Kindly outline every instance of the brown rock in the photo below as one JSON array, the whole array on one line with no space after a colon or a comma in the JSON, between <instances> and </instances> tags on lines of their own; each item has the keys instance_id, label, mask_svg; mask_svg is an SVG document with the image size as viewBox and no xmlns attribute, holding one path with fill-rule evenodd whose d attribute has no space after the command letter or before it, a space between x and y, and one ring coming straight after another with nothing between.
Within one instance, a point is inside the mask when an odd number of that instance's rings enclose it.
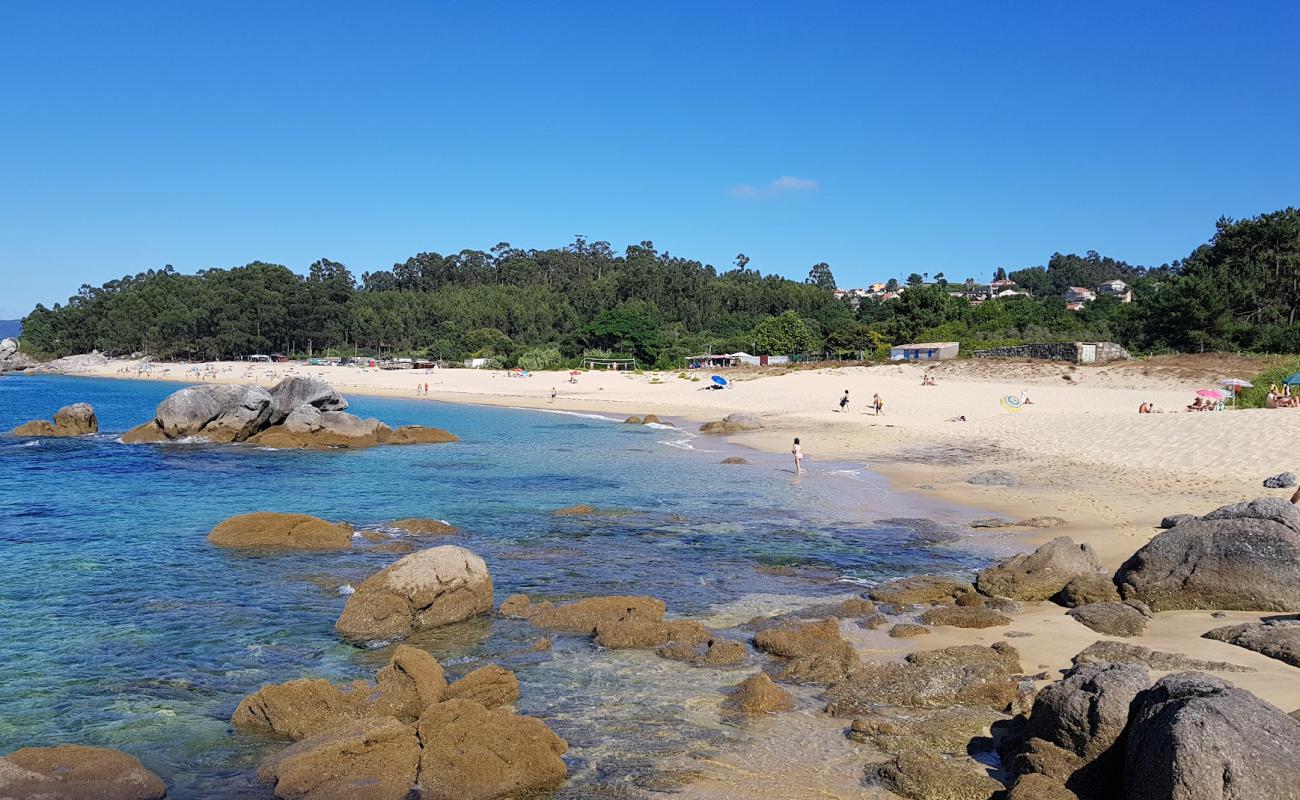
<instances>
[{"instance_id":1,"label":"brown rock","mask_svg":"<svg viewBox=\"0 0 1300 800\"><path fill-rule=\"evenodd\" d=\"M1016 700L1018 683L1003 665L991 661L987 663L940 665L905 663L863 663L844 678L832 684L824 694L828 701L827 711L836 716L859 716L880 705L894 705L919 708L930 708L954 705L980 706L1002 712Z\"/></svg>"},{"instance_id":2,"label":"brown rock","mask_svg":"<svg viewBox=\"0 0 1300 800\"><path fill-rule=\"evenodd\" d=\"M506 618L527 619L531 614L532 610L531 603L527 595L517 593L508 596L502 603L498 610L499 615Z\"/></svg>"},{"instance_id":3,"label":"brown rock","mask_svg":"<svg viewBox=\"0 0 1300 800\"><path fill-rule=\"evenodd\" d=\"M535 642L530 649L535 652L545 652L550 650L552 646L552 641L548 638L542 638Z\"/></svg>"},{"instance_id":4,"label":"brown rock","mask_svg":"<svg viewBox=\"0 0 1300 800\"><path fill-rule=\"evenodd\" d=\"M660 419L654 414L646 414L642 419L642 424L660 424Z\"/></svg>"},{"instance_id":5,"label":"brown rock","mask_svg":"<svg viewBox=\"0 0 1300 800\"><path fill-rule=\"evenodd\" d=\"M1060 782L1043 774L1035 773L1029 773L1020 776L1005 796L1005 800L1079 800L1078 796L1067 788Z\"/></svg>"},{"instance_id":6,"label":"brown rock","mask_svg":"<svg viewBox=\"0 0 1300 800\"><path fill-rule=\"evenodd\" d=\"M1020 600L1035 601L1048 599L1059 592L1077 575L1102 572L1102 564L1088 544L1076 544L1071 538L1063 536L1049 541L1030 554L1020 554L979 572L976 581L981 593Z\"/></svg>"},{"instance_id":7,"label":"brown rock","mask_svg":"<svg viewBox=\"0 0 1300 800\"><path fill-rule=\"evenodd\" d=\"M755 636L754 644L757 649L789 660L778 675L779 679L797 682L814 683L832 682L841 678L858 663L858 655L849 643L840 636L838 619L832 617L818 622L793 622L760 631Z\"/></svg>"},{"instance_id":8,"label":"brown rock","mask_svg":"<svg viewBox=\"0 0 1300 800\"><path fill-rule=\"evenodd\" d=\"M742 457L732 456L723 459L720 463L727 465L746 465L750 463L749 461Z\"/></svg>"},{"instance_id":9,"label":"brown rock","mask_svg":"<svg viewBox=\"0 0 1300 800\"><path fill-rule=\"evenodd\" d=\"M92 406L85 403L78 403L60 408L53 416L53 424L44 420L35 420L19 426L11 431L12 435L20 437L77 437L97 433L99 428L97 418Z\"/></svg>"},{"instance_id":10,"label":"brown rock","mask_svg":"<svg viewBox=\"0 0 1300 800\"><path fill-rule=\"evenodd\" d=\"M633 415L626 418L624 421L625 424L632 424L639 425L643 424L642 419L638 416Z\"/></svg>"},{"instance_id":11,"label":"brown rock","mask_svg":"<svg viewBox=\"0 0 1300 800\"><path fill-rule=\"evenodd\" d=\"M984 597L977 593L971 592L957 595L955 599L956 606L967 607L983 607L987 604Z\"/></svg>"},{"instance_id":12,"label":"brown rock","mask_svg":"<svg viewBox=\"0 0 1300 800\"><path fill-rule=\"evenodd\" d=\"M55 436L54 426L46 420L33 420L22 424L12 429L11 434L16 437L50 437Z\"/></svg>"},{"instance_id":13,"label":"brown rock","mask_svg":"<svg viewBox=\"0 0 1300 800\"><path fill-rule=\"evenodd\" d=\"M112 749L74 745L62 745L54 747L32 747L20 749L0 759L0 797L16 800L162 800L167 794L166 786L159 777L144 767L134 756Z\"/></svg>"},{"instance_id":14,"label":"brown rock","mask_svg":"<svg viewBox=\"0 0 1300 800\"><path fill-rule=\"evenodd\" d=\"M879 613L875 613L869 615L859 623L861 627L870 630L877 630L890 625L890 619L884 615Z\"/></svg>"},{"instance_id":15,"label":"brown rock","mask_svg":"<svg viewBox=\"0 0 1300 800\"><path fill-rule=\"evenodd\" d=\"M1075 577L1053 598L1060 604L1070 608L1094 603L1111 602L1120 602L1121 598L1118 590L1110 576L1099 573L1087 573Z\"/></svg>"},{"instance_id":16,"label":"brown rock","mask_svg":"<svg viewBox=\"0 0 1300 800\"><path fill-rule=\"evenodd\" d=\"M132 428L121 436L120 441L125 444L156 443L170 441L163 431L153 419Z\"/></svg>"},{"instance_id":17,"label":"brown rock","mask_svg":"<svg viewBox=\"0 0 1300 800\"><path fill-rule=\"evenodd\" d=\"M842 618L864 617L876 613L876 606L870 601L864 598L856 597L844 600L838 607L835 615Z\"/></svg>"},{"instance_id":18,"label":"brown rock","mask_svg":"<svg viewBox=\"0 0 1300 800\"><path fill-rule=\"evenodd\" d=\"M869 594L871 599L879 603L890 603L901 606L920 605L954 604L958 595L974 592L974 588L968 583L954 580L940 576L924 575L890 581L875 588Z\"/></svg>"},{"instance_id":19,"label":"brown rock","mask_svg":"<svg viewBox=\"0 0 1300 800\"><path fill-rule=\"evenodd\" d=\"M923 613L921 618L924 623L931 625L948 626L966 628L985 628L1012 624L1012 619L990 608L978 607L955 606L934 608Z\"/></svg>"},{"instance_id":20,"label":"brown rock","mask_svg":"<svg viewBox=\"0 0 1300 800\"><path fill-rule=\"evenodd\" d=\"M439 520L424 518L408 518L398 520L388 523L389 527L401 530L407 533L422 536L449 535L459 532L456 527Z\"/></svg>"},{"instance_id":21,"label":"brown rock","mask_svg":"<svg viewBox=\"0 0 1300 800\"><path fill-rule=\"evenodd\" d=\"M895 793L912 800L988 800L994 793L1002 790L1002 784L987 775L981 765L970 759L948 759L923 751L901 753L887 763L867 766L868 776Z\"/></svg>"},{"instance_id":22,"label":"brown rock","mask_svg":"<svg viewBox=\"0 0 1300 800\"><path fill-rule=\"evenodd\" d=\"M489 664L467 674L447 687L442 697L446 700L458 699L473 701L488 709L515 703L520 699L520 685L514 673L495 664Z\"/></svg>"},{"instance_id":23,"label":"brown rock","mask_svg":"<svg viewBox=\"0 0 1300 800\"><path fill-rule=\"evenodd\" d=\"M664 602L651 597L637 596L601 596L587 598L560 605L541 604L529 607L527 618L535 627L584 635L593 635L601 622L614 622L633 618L646 621L662 621L665 608ZM518 609L521 604L517 600L512 609Z\"/></svg>"},{"instance_id":24,"label":"brown rock","mask_svg":"<svg viewBox=\"0 0 1300 800\"><path fill-rule=\"evenodd\" d=\"M895 624L889 631L888 635L893 638L913 638L918 636L927 635L931 632L927 626L908 623Z\"/></svg>"},{"instance_id":25,"label":"brown rock","mask_svg":"<svg viewBox=\"0 0 1300 800\"><path fill-rule=\"evenodd\" d=\"M922 749L937 753L966 753L973 739L988 735L991 724L1006 719L1005 715L988 709L954 706L950 708L929 710L899 709L889 711L875 710L853 720L848 733L850 739L872 745L884 752L893 753Z\"/></svg>"},{"instance_id":26,"label":"brown rock","mask_svg":"<svg viewBox=\"0 0 1300 800\"><path fill-rule=\"evenodd\" d=\"M724 703L725 708L746 713L772 713L792 710L794 706L794 698L788 691L775 685L767 674L759 672L739 684Z\"/></svg>"},{"instance_id":27,"label":"brown rock","mask_svg":"<svg viewBox=\"0 0 1300 800\"><path fill-rule=\"evenodd\" d=\"M917 651L909 654L905 659L912 664L925 667L968 666L1014 674L1022 672L1019 652L1007 642L997 642L990 646L974 645L961 645L932 650Z\"/></svg>"},{"instance_id":28,"label":"brown rock","mask_svg":"<svg viewBox=\"0 0 1300 800\"><path fill-rule=\"evenodd\" d=\"M454 443L460 441L457 436L445 430L417 425L406 425L387 431L381 430L378 436L379 443L393 445Z\"/></svg>"},{"instance_id":29,"label":"brown rock","mask_svg":"<svg viewBox=\"0 0 1300 800\"><path fill-rule=\"evenodd\" d=\"M363 681L346 694L325 679L298 679L279 684L267 685L242 700L231 717L232 724L237 728L262 731L298 740L312 736L362 718L369 714L368 687Z\"/></svg>"},{"instance_id":30,"label":"brown rock","mask_svg":"<svg viewBox=\"0 0 1300 800\"><path fill-rule=\"evenodd\" d=\"M275 796L284 800L406 800L415 787L422 751L414 728L390 717L358 720L296 743L263 763L256 774L260 781L274 783Z\"/></svg>"},{"instance_id":31,"label":"brown rock","mask_svg":"<svg viewBox=\"0 0 1300 800\"><path fill-rule=\"evenodd\" d=\"M567 777L567 769L561 757L568 745L539 719L515 715L503 708L490 710L470 701L457 699L438 704L426 711L419 724L419 734L424 747L420 762L421 797L425 800L494 800L557 788Z\"/></svg>"},{"instance_id":32,"label":"brown rock","mask_svg":"<svg viewBox=\"0 0 1300 800\"><path fill-rule=\"evenodd\" d=\"M590 516L597 514L597 509L593 506L585 504L579 504L555 510L552 512L552 516L563 517Z\"/></svg>"},{"instance_id":33,"label":"brown rock","mask_svg":"<svg viewBox=\"0 0 1300 800\"><path fill-rule=\"evenodd\" d=\"M370 713L379 716L392 716L404 722L415 722L429 706L441 701L448 689L445 673L438 661L431 654L417 648L405 645L398 645L387 665L376 673L376 698Z\"/></svg>"},{"instance_id":34,"label":"brown rock","mask_svg":"<svg viewBox=\"0 0 1300 800\"><path fill-rule=\"evenodd\" d=\"M365 580L349 598L335 628L345 638L355 641L405 638L413 630L444 625L464 620L479 614L491 612L493 603L493 584L486 565L479 556L461 547L444 545L411 554Z\"/></svg>"},{"instance_id":35,"label":"brown rock","mask_svg":"<svg viewBox=\"0 0 1300 800\"><path fill-rule=\"evenodd\" d=\"M217 525L208 535L208 542L216 546L235 548L275 548L309 550L341 550L351 548L352 527L344 523L332 524L310 515L267 512L258 512L232 517Z\"/></svg>"},{"instance_id":36,"label":"brown rock","mask_svg":"<svg viewBox=\"0 0 1300 800\"><path fill-rule=\"evenodd\" d=\"M748 651L743 642L721 638L709 640L701 663L710 666L734 666L742 664L747 660Z\"/></svg>"}]
</instances>

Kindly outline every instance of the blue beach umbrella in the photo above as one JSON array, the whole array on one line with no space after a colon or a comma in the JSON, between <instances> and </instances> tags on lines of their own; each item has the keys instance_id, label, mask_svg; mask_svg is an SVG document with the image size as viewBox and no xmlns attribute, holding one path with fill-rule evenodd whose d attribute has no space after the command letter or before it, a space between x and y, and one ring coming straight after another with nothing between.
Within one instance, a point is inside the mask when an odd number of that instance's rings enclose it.
<instances>
[{"instance_id":1,"label":"blue beach umbrella","mask_svg":"<svg viewBox=\"0 0 1300 800\"><path fill-rule=\"evenodd\" d=\"M711 379L713 383L721 387L725 387L728 383L727 379L719 375L712 375ZM1300 377L1299 375L1292 377Z\"/></svg>"},{"instance_id":2,"label":"blue beach umbrella","mask_svg":"<svg viewBox=\"0 0 1300 800\"><path fill-rule=\"evenodd\" d=\"M1300 373L1295 373L1286 378L1283 382L1289 385L1295 385L1300 384Z\"/></svg>"}]
</instances>

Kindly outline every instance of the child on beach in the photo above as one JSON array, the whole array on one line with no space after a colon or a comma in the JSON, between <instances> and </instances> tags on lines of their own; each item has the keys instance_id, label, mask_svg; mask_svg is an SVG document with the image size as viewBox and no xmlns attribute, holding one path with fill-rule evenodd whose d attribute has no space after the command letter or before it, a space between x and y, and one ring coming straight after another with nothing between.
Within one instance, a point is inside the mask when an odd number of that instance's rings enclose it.
<instances>
[{"instance_id":1,"label":"child on beach","mask_svg":"<svg viewBox=\"0 0 1300 800\"><path fill-rule=\"evenodd\" d=\"M796 474L802 474L804 470L802 468L802 461L803 455L799 437L795 437L793 441L792 454L794 457Z\"/></svg>"},{"instance_id":2,"label":"child on beach","mask_svg":"<svg viewBox=\"0 0 1300 800\"><path fill-rule=\"evenodd\" d=\"M883 401L879 394L873 394L873 406L875 415L880 416L883 412Z\"/></svg>"},{"instance_id":3,"label":"child on beach","mask_svg":"<svg viewBox=\"0 0 1300 800\"><path fill-rule=\"evenodd\" d=\"M849 391L847 388L839 401L840 413L847 413L847 409L849 402Z\"/></svg>"}]
</instances>

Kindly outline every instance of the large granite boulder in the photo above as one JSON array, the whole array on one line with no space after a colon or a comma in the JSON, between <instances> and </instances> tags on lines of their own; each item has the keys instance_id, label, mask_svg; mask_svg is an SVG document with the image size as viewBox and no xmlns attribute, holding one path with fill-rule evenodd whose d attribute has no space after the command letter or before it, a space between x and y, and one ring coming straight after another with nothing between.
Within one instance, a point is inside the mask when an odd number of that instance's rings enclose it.
<instances>
[{"instance_id":1,"label":"large granite boulder","mask_svg":"<svg viewBox=\"0 0 1300 800\"><path fill-rule=\"evenodd\" d=\"M1101 573L1085 573L1073 577L1053 599L1062 605L1072 608L1093 603L1119 602L1121 597L1111 577Z\"/></svg>"},{"instance_id":2,"label":"large granite boulder","mask_svg":"<svg viewBox=\"0 0 1300 800\"><path fill-rule=\"evenodd\" d=\"M700 426L700 432L710 434L733 434L746 431L757 430L764 428L762 420L756 415L744 413L733 413L718 421L708 422Z\"/></svg>"},{"instance_id":3,"label":"large granite boulder","mask_svg":"<svg viewBox=\"0 0 1300 800\"><path fill-rule=\"evenodd\" d=\"M383 443L385 437L391 432L388 426L374 418L363 419L344 411L311 411L295 409L282 425L268 427L247 439L250 444L278 449L328 449L370 447Z\"/></svg>"},{"instance_id":4,"label":"large granite boulder","mask_svg":"<svg viewBox=\"0 0 1300 800\"><path fill-rule=\"evenodd\" d=\"M234 442L243 441L263 428L270 416L271 396L267 391L255 386L223 385L200 385L187 387L171 394L156 407L155 416L157 424L167 438L174 440L189 437L199 437L212 442Z\"/></svg>"},{"instance_id":5,"label":"large granite boulder","mask_svg":"<svg viewBox=\"0 0 1300 800\"><path fill-rule=\"evenodd\" d=\"M357 720L296 743L265 761L257 772L258 780L274 784L275 797L285 800L406 800L415 788L421 756L421 746L414 727L389 716Z\"/></svg>"},{"instance_id":6,"label":"large granite boulder","mask_svg":"<svg viewBox=\"0 0 1300 800\"><path fill-rule=\"evenodd\" d=\"M350 548L353 528L345 523L334 524L309 515L267 512L256 512L230 518L217 525L208 535L208 542L216 546L234 548L265 548L311 550L342 550Z\"/></svg>"},{"instance_id":7,"label":"large granite boulder","mask_svg":"<svg viewBox=\"0 0 1300 800\"><path fill-rule=\"evenodd\" d=\"M1300 764L1300 722L1249 692L1201 672L1171 674L1137 695L1131 706L1126 734L1125 761L1122 797L1126 800L1255 800L1297 800L1300 795L1295 765Z\"/></svg>"},{"instance_id":8,"label":"large granite boulder","mask_svg":"<svg viewBox=\"0 0 1300 800\"><path fill-rule=\"evenodd\" d=\"M108 362L107 357L97 351L83 354L76 354L60 358L49 362L37 364L31 367L29 371L45 374L73 374L84 373L95 368L105 366Z\"/></svg>"},{"instance_id":9,"label":"large granite boulder","mask_svg":"<svg viewBox=\"0 0 1300 800\"><path fill-rule=\"evenodd\" d=\"M159 777L147 769L133 756L116 750L67 744L54 747L31 747L18 750L0 758L0 798L7 800L161 800L167 796L166 786Z\"/></svg>"},{"instance_id":10,"label":"large granite boulder","mask_svg":"<svg viewBox=\"0 0 1300 800\"><path fill-rule=\"evenodd\" d=\"M469 700L455 699L432 706L421 718L417 729L424 748L419 760L420 796L425 800L492 800L534 795L556 788L567 778L567 768L561 757L567 750L567 743L540 720L514 714L505 708L489 709Z\"/></svg>"},{"instance_id":11,"label":"large granite boulder","mask_svg":"<svg viewBox=\"0 0 1300 800\"><path fill-rule=\"evenodd\" d=\"M344 638L355 641L389 640L404 638L416 629L440 626L461 621L480 614L491 612L493 604L493 585L487 566L481 557L462 547L446 545L413 553L365 580L349 598L335 628Z\"/></svg>"},{"instance_id":12,"label":"large granite boulder","mask_svg":"<svg viewBox=\"0 0 1300 800\"><path fill-rule=\"evenodd\" d=\"M1028 721L1027 734L1029 739L1023 753L1014 762L1015 772L1040 772L1054 778L1082 797L1102 798L1115 796L1124 759L1123 738L1132 700L1151 683L1144 665L1133 663L1094 663L1074 667L1063 679L1045 687L1037 694Z\"/></svg>"},{"instance_id":13,"label":"large granite boulder","mask_svg":"<svg viewBox=\"0 0 1300 800\"><path fill-rule=\"evenodd\" d=\"M1296 667L1300 667L1300 619L1267 619L1257 623L1247 623L1217 628L1203 634L1204 638L1214 639L1238 646L1284 662Z\"/></svg>"},{"instance_id":14,"label":"large granite boulder","mask_svg":"<svg viewBox=\"0 0 1300 800\"><path fill-rule=\"evenodd\" d=\"M1282 498L1263 498L1226 506L1197 519L1185 521L1157 535L1120 567L1115 579L1124 597L1142 600L1155 611L1183 609L1209 609L1275 611L1300 611L1300 510Z\"/></svg>"},{"instance_id":15,"label":"large granite boulder","mask_svg":"<svg viewBox=\"0 0 1300 800\"><path fill-rule=\"evenodd\" d=\"M1090 545L1075 543L1070 537L1062 536L1048 542L1030 554L1021 554L978 572L976 586L984 594L1011 598L1017 600L1037 601L1046 600L1057 594L1076 576L1101 572L1104 568Z\"/></svg>"},{"instance_id":16,"label":"large granite boulder","mask_svg":"<svg viewBox=\"0 0 1300 800\"><path fill-rule=\"evenodd\" d=\"M272 400L271 413L268 420L269 425L281 424L295 410L303 406L311 407L319 411L345 411L349 405L347 400L325 381L315 377L296 376L283 379L270 390Z\"/></svg>"},{"instance_id":17,"label":"large granite boulder","mask_svg":"<svg viewBox=\"0 0 1300 800\"><path fill-rule=\"evenodd\" d=\"M20 371L37 366L38 362L26 355L20 352L19 341L13 338L2 338L0 342L0 373L8 371Z\"/></svg>"},{"instance_id":18,"label":"large granite boulder","mask_svg":"<svg viewBox=\"0 0 1300 800\"><path fill-rule=\"evenodd\" d=\"M12 434L21 437L76 437L98 433L99 428L97 417L92 406L86 403L76 403L59 409L53 416L53 423L43 420L30 421L13 429Z\"/></svg>"},{"instance_id":19,"label":"large granite boulder","mask_svg":"<svg viewBox=\"0 0 1300 800\"><path fill-rule=\"evenodd\" d=\"M443 669L435 657L423 650L405 645L397 645L388 663L376 673L375 690L370 696L372 714L394 717L404 722L415 722L427 708L444 699L449 688ZM516 700L518 696L517 680L515 684Z\"/></svg>"}]
</instances>

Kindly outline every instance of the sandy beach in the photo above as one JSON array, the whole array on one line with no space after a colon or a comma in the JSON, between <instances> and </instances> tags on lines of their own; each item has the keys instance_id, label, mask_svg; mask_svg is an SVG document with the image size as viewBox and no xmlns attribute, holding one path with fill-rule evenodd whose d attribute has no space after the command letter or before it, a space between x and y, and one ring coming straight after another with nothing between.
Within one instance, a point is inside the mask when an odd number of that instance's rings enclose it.
<instances>
[{"instance_id":1,"label":"sandy beach","mask_svg":"<svg viewBox=\"0 0 1300 800\"><path fill-rule=\"evenodd\" d=\"M1291 490L1262 489L1263 478L1295 467L1290 455L1300 443L1300 410L1254 410L1184 413L1196 390L1224 377L1250 377L1254 368L1245 360L1180 358L1088 367L1049 363L958 361L931 366L903 365L809 369L781 373L732 371L728 389L707 390L708 374L586 372L571 382L568 372L512 377L498 371L442 369L425 372L232 363L191 366L113 361L77 375L175 381L273 384L287 375L314 374L346 393L600 413L616 417L653 413L687 427L739 411L761 416L765 428L733 437L741 445L784 454L799 435L811 466L839 459L864 462L890 481L892 488L1012 521L1051 515L1066 520L1060 527L976 529L971 535L1012 539L1026 550L1062 534L1092 545L1112 571L1156 533L1161 517L1175 513L1203 513L1231 502L1269 495L1287 498ZM1057 677L1074 655L1103 636L1077 623L1052 603L1028 603L1010 627L979 630L936 628L918 644L845 625L845 634L868 660L900 658L910 649L1002 641L1011 632L1026 671ZM812 797L874 797L859 785L860 759L830 747L823 770L794 769L799 758L781 766L782 737L776 736L758 752L703 765L704 777L682 796L705 798L755 796ZM1250 668L1222 676L1287 711L1300 707L1300 689L1292 666L1200 635L1213 627L1259 619L1267 614L1234 612L1214 617L1208 612L1162 612L1135 644ZM966 478L987 469L1004 469L1018 478L1016 486L975 486ZM868 408L875 392L885 400L882 416ZM1003 399L1025 395L1032 401L1013 409ZM815 715L794 728L827 728ZM846 414L836 408L845 388L852 398ZM1138 415L1142 402L1153 402L1161 413ZM922 374L933 375L937 386L921 386Z\"/></svg>"}]
</instances>

